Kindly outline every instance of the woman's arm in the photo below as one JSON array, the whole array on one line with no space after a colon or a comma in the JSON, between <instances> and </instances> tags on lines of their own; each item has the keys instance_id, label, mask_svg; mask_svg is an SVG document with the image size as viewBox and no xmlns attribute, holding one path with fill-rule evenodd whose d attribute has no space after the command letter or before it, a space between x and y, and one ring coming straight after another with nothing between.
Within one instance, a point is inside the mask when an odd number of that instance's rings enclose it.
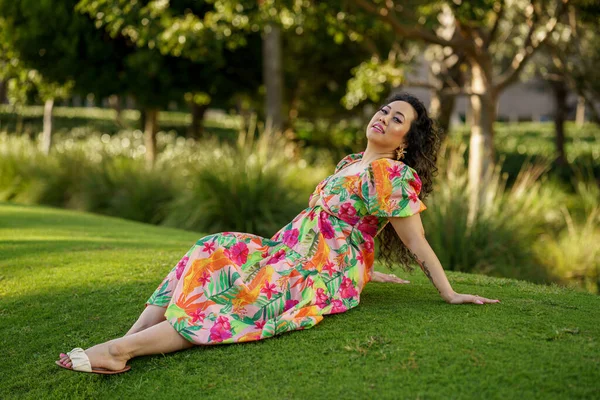
<instances>
[{"instance_id":1,"label":"woman's arm","mask_svg":"<svg viewBox=\"0 0 600 400\"><path fill-rule=\"evenodd\" d=\"M397 277L393 274L387 274L375 271L373 271L372 274L371 281L374 282L383 282L383 283L387 282L403 284L407 284L411 282L410 281L402 279L398 277Z\"/></svg>"},{"instance_id":2,"label":"woman's arm","mask_svg":"<svg viewBox=\"0 0 600 400\"><path fill-rule=\"evenodd\" d=\"M447 302L452 304L471 303L479 304L500 302L499 300L486 298L472 295L456 293L452 288L446 276L439 260L430 246L426 239L420 216L418 213L409 217L396 217L388 218L401 240L412 253L420 267L432 283L437 289L443 299Z\"/></svg>"}]
</instances>

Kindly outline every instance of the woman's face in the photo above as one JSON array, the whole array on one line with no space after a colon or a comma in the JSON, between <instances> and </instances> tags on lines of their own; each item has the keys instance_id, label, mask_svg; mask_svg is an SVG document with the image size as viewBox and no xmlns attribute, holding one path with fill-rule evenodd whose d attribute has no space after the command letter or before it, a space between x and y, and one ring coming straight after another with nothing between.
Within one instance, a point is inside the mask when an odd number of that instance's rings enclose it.
<instances>
[{"instance_id":1,"label":"woman's face","mask_svg":"<svg viewBox=\"0 0 600 400\"><path fill-rule=\"evenodd\" d=\"M393 101L377 111L370 121L367 128L367 138L369 142L376 145L386 151L393 151L404 143L404 138L410 129L411 123L416 119L416 112L410 104L404 101Z\"/></svg>"}]
</instances>

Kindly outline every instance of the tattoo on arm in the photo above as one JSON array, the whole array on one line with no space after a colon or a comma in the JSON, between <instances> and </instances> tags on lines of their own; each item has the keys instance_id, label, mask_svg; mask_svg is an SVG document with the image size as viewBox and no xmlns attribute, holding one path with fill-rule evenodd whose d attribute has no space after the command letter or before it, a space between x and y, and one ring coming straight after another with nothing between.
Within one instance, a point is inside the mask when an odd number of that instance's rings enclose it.
<instances>
[{"instance_id":1,"label":"tattoo on arm","mask_svg":"<svg viewBox=\"0 0 600 400\"><path fill-rule=\"evenodd\" d=\"M425 262L425 261L420 260L413 252L410 252L424 273L430 281L434 286L438 292L439 293L441 293L439 289L435 284L431 276L431 274Z\"/></svg>"}]
</instances>

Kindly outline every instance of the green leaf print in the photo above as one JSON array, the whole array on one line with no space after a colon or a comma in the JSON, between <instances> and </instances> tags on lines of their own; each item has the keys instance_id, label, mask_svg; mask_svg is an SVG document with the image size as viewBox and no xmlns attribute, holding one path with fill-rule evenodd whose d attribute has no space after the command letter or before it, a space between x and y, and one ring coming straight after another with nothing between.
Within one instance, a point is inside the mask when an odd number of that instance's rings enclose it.
<instances>
[{"instance_id":1,"label":"green leaf print","mask_svg":"<svg viewBox=\"0 0 600 400\"><path fill-rule=\"evenodd\" d=\"M231 314L232 318L241 322L247 325L254 325L254 322L258 320L259 319L253 319L249 317L246 316L242 317L236 314Z\"/></svg>"},{"instance_id":2,"label":"green leaf print","mask_svg":"<svg viewBox=\"0 0 600 400\"><path fill-rule=\"evenodd\" d=\"M250 325L254 326L254 322L250 323L252 324L247 324L241 321L234 319L230 319L229 321L230 325L230 329L233 336L240 332L246 328Z\"/></svg>"},{"instance_id":3,"label":"green leaf print","mask_svg":"<svg viewBox=\"0 0 600 400\"><path fill-rule=\"evenodd\" d=\"M176 319L185 318L189 317L185 310L173 303L173 304L169 305L165 313L165 317L168 319Z\"/></svg>"},{"instance_id":4,"label":"green leaf print","mask_svg":"<svg viewBox=\"0 0 600 400\"><path fill-rule=\"evenodd\" d=\"M307 317L301 321L300 326L304 328L305 329L313 327L315 325L315 321L314 318L310 317Z\"/></svg>"},{"instance_id":5,"label":"green leaf print","mask_svg":"<svg viewBox=\"0 0 600 400\"><path fill-rule=\"evenodd\" d=\"M344 274L340 274L335 276L328 280L324 280L326 287L330 294L334 294L338 291L342 281Z\"/></svg>"},{"instance_id":6,"label":"green leaf print","mask_svg":"<svg viewBox=\"0 0 600 400\"><path fill-rule=\"evenodd\" d=\"M260 263L257 262L249 268L248 269L247 271L242 271L248 274L242 279L246 283L251 282L255 275L260 271L261 267Z\"/></svg>"},{"instance_id":7,"label":"green leaf print","mask_svg":"<svg viewBox=\"0 0 600 400\"><path fill-rule=\"evenodd\" d=\"M254 251L256 252L250 252L250 253L245 263L241 265L241 267L242 271L246 271L247 269L252 268L263 259L262 254L262 252L258 251Z\"/></svg>"},{"instance_id":8,"label":"green leaf print","mask_svg":"<svg viewBox=\"0 0 600 400\"><path fill-rule=\"evenodd\" d=\"M170 301L172 296L168 295L172 292L166 290L168 286L169 281L167 279L158 291L157 289L152 295L148 301L148 303L159 306L163 306L168 305Z\"/></svg>"},{"instance_id":9,"label":"green leaf print","mask_svg":"<svg viewBox=\"0 0 600 400\"><path fill-rule=\"evenodd\" d=\"M261 336L261 338L266 338L271 337L275 335L275 319L271 319L266 321L266 323L263 328L263 332Z\"/></svg>"},{"instance_id":10,"label":"green leaf print","mask_svg":"<svg viewBox=\"0 0 600 400\"><path fill-rule=\"evenodd\" d=\"M299 244L302 248L310 248L318 238L317 234L314 229L309 229L302 237L302 239Z\"/></svg>"},{"instance_id":11,"label":"green leaf print","mask_svg":"<svg viewBox=\"0 0 600 400\"><path fill-rule=\"evenodd\" d=\"M264 320L268 319L273 318L281 313L284 307L285 303L285 299L282 292L277 295L272 297L272 299L267 299L267 304L261 305L259 311L254 314L252 318L257 319L262 316Z\"/></svg>"},{"instance_id":12,"label":"green leaf print","mask_svg":"<svg viewBox=\"0 0 600 400\"><path fill-rule=\"evenodd\" d=\"M314 256L318 248L319 240L319 238L317 234L313 231L310 231L314 233L313 238L313 240L308 249L307 254L306 252L306 257L311 258Z\"/></svg>"},{"instance_id":13,"label":"green leaf print","mask_svg":"<svg viewBox=\"0 0 600 400\"><path fill-rule=\"evenodd\" d=\"M408 206L410 199L406 198L405 198L401 200L399 206L399 210L401 211L403 210Z\"/></svg>"},{"instance_id":14,"label":"green leaf print","mask_svg":"<svg viewBox=\"0 0 600 400\"><path fill-rule=\"evenodd\" d=\"M282 322L277 322L275 335L276 334L278 334L290 331L297 330L298 326L297 324L292 321L284 321Z\"/></svg>"},{"instance_id":15,"label":"green leaf print","mask_svg":"<svg viewBox=\"0 0 600 400\"><path fill-rule=\"evenodd\" d=\"M348 191L342 188L341 192L340 193L340 201L343 202L347 200L348 196Z\"/></svg>"},{"instance_id":16,"label":"green leaf print","mask_svg":"<svg viewBox=\"0 0 600 400\"><path fill-rule=\"evenodd\" d=\"M207 298L218 304L229 305L239 292L240 288L238 285L232 285L240 276L234 268L227 268L227 270L223 269L219 272L219 277L215 285L211 284L214 279L209 282L209 285L205 288L204 293Z\"/></svg>"},{"instance_id":17,"label":"green leaf print","mask_svg":"<svg viewBox=\"0 0 600 400\"><path fill-rule=\"evenodd\" d=\"M347 244L343 244L340 248L335 250L337 254L345 254L347 252L348 246Z\"/></svg>"}]
</instances>

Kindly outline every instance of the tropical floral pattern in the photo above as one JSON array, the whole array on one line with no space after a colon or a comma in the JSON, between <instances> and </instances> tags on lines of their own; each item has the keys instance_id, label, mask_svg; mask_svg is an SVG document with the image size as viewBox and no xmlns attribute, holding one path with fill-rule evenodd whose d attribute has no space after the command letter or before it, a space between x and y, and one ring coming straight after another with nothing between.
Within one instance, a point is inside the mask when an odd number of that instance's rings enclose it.
<instances>
[{"instance_id":1,"label":"tropical floral pattern","mask_svg":"<svg viewBox=\"0 0 600 400\"><path fill-rule=\"evenodd\" d=\"M415 170L402 162L384 158L373 161L361 173L345 176L337 172L362 159L362 152L348 155L336 165L335 173L319 183L310 197L318 195L322 198L319 204L305 209L269 239L252 234L236 232L223 232L206 236L198 240L173 268L146 303L166 307L165 315L170 324L185 338L198 345L209 345L262 340L285 332L313 327L326 315L344 312L359 305L361 291L371 278L374 256L374 238L389 221L388 217L407 217L427 209L418 197L421 187L421 182Z\"/></svg>"}]
</instances>

